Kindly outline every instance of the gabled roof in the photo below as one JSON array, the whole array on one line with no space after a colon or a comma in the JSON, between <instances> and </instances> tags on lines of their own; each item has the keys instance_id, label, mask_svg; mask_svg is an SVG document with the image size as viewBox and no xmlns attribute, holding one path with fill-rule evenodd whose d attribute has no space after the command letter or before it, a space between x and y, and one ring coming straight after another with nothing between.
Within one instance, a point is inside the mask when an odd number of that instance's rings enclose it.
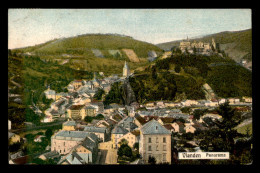
<instances>
[{"instance_id":1,"label":"gabled roof","mask_svg":"<svg viewBox=\"0 0 260 173\"><path fill-rule=\"evenodd\" d=\"M62 124L65 126L75 126L76 124L76 122L74 121L68 121Z\"/></svg>"},{"instance_id":2,"label":"gabled roof","mask_svg":"<svg viewBox=\"0 0 260 173\"><path fill-rule=\"evenodd\" d=\"M120 126L116 126L112 131L111 133L114 134L124 134L128 133L128 129L127 131L124 127Z\"/></svg>"},{"instance_id":3,"label":"gabled roof","mask_svg":"<svg viewBox=\"0 0 260 173\"><path fill-rule=\"evenodd\" d=\"M90 126L86 126L84 129L84 131L88 132L92 132L96 133L94 132L101 133L105 133L106 132L106 128L104 127L100 127Z\"/></svg>"},{"instance_id":4,"label":"gabled roof","mask_svg":"<svg viewBox=\"0 0 260 173\"><path fill-rule=\"evenodd\" d=\"M62 130L58 132L55 136L68 137L76 138L80 138L85 139L88 135L89 137L88 133L80 131L64 131Z\"/></svg>"},{"instance_id":5,"label":"gabled roof","mask_svg":"<svg viewBox=\"0 0 260 173\"><path fill-rule=\"evenodd\" d=\"M140 122L141 125L144 125L146 122L144 118L137 114L136 113L135 118L138 122Z\"/></svg>"},{"instance_id":6,"label":"gabled roof","mask_svg":"<svg viewBox=\"0 0 260 173\"><path fill-rule=\"evenodd\" d=\"M170 134L172 133L160 124L160 123L153 119L153 120L150 121L145 124L141 129L142 134Z\"/></svg>"},{"instance_id":7,"label":"gabled roof","mask_svg":"<svg viewBox=\"0 0 260 173\"><path fill-rule=\"evenodd\" d=\"M171 117L162 117L160 118L163 123L173 123L175 120L175 118Z\"/></svg>"},{"instance_id":8,"label":"gabled roof","mask_svg":"<svg viewBox=\"0 0 260 173\"><path fill-rule=\"evenodd\" d=\"M12 160L14 164L17 164L22 165L27 163L29 159L29 156L27 155L25 156L23 156Z\"/></svg>"},{"instance_id":9,"label":"gabled roof","mask_svg":"<svg viewBox=\"0 0 260 173\"><path fill-rule=\"evenodd\" d=\"M167 125L162 125L168 130L174 130L173 126L170 124L165 124Z\"/></svg>"},{"instance_id":10,"label":"gabled roof","mask_svg":"<svg viewBox=\"0 0 260 173\"><path fill-rule=\"evenodd\" d=\"M132 134L136 136L140 136L140 130L135 130L131 131Z\"/></svg>"},{"instance_id":11,"label":"gabled roof","mask_svg":"<svg viewBox=\"0 0 260 173\"><path fill-rule=\"evenodd\" d=\"M83 108L85 106L83 105L72 105L67 109L74 110L79 110Z\"/></svg>"}]
</instances>

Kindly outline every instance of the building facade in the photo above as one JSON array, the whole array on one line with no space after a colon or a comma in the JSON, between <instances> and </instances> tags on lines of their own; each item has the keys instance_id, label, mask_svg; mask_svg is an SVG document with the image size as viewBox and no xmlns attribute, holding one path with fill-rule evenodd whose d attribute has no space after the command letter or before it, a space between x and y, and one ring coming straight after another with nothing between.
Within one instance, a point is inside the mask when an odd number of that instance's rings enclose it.
<instances>
[{"instance_id":1,"label":"building facade","mask_svg":"<svg viewBox=\"0 0 260 173\"><path fill-rule=\"evenodd\" d=\"M140 130L139 152L142 157L142 160L146 163L148 163L149 157L153 157L156 159L156 163L167 163L171 164L171 132L161 125L160 123L153 119L144 125Z\"/></svg>"}]
</instances>

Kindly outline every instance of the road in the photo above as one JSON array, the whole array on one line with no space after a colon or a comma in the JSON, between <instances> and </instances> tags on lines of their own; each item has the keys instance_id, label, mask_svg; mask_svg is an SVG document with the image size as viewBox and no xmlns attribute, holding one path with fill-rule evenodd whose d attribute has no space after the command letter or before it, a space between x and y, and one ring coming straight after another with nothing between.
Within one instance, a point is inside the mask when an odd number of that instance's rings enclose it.
<instances>
[{"instance_id":1,"label":"road","mask_svg":"<svg viewBox=\"0 0 260 173\"><path fill-rule=\"evenodd\" d=\"M9 130L12 132L15 133L20 133L26 131L35 130L44 128L48 127L57 126L55 125L60 125L65 121L61 121L59 122L58 122L50 124L39 126L37 126L29 128L14 129Z\"/></svg>"},{"instance_id":2,"label":"road","mask_svg":"<svg viewBox=\"0 0 260 173\"><path fill-rule=\"evenodd\" d=\"M107 151L107 155L105 160L105 164L117 164L117 149L110 149L108 150Z\"/></svg>"}]
</instances>

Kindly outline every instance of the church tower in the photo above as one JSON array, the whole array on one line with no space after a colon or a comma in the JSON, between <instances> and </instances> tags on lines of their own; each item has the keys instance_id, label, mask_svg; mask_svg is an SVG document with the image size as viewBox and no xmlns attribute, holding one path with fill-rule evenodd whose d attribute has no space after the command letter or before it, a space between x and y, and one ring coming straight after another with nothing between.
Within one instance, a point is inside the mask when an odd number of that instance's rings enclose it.
<instances>
[{"instance_id":1,"label":"church tower","mask_svg":"<svg viewBox=\"0 0 260 173\"><path fill-rule=\"evenodd\" d=\"M123 77L128 77L130 74L130 70L125 60L125 64L123 68Z\"/></svg>"}]
</instances>

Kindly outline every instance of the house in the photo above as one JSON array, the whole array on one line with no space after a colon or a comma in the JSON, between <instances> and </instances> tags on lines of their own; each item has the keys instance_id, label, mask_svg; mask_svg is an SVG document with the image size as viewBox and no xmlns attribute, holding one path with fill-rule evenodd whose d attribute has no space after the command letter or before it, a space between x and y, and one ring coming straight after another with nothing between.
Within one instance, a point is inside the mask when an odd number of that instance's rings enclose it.
<instances>
[{"instance_id":1,"label":"house","mask_svg":"<svg viewBox=\"0 0 260 173\"><path fill-rule=\"evenodd\" d=\"M64 122L62 126L62 130L73 131L75 131L76 127L76 122L74 121L69 121L69 118L68 121Z\"/></svg>"},{"instance_id":2,"label":"house","mask_svg":"<svg viewBox=\"0 0 260 173\"><path fill-rule=\"evenodd\" d=\"M143 161L148 164L149 157L153 157L156 159L156 163L171 163L171 132L161 125L160 123L153 119L145 124L140 130L139 152L141 156Z\"/></svg>"},{"instance_id":3,"label":"house","mask_svg":"<svg viewBox=\"0 0 260 173\"><path fill-rule=\"evenodd\" d=\"M90 105L96 108L96 112L99 113L103 113L104 109L104 105L103 102L98 102L94 101L90 103Z\"/></svg>"},{"instance_id":4,"label":"house","mask_svg":"<svg viewBox=\"0 0 260 173\"><path fill-rule=\"evenodd\" d=\"M70 83L67 87L68 92L74 92L74 86L71 84Z\"/></svg>"},{"instance_id":5,"label":"house","mask_svg":"<svg viewBox=\"0 0 260 173\"><path fill-rule=\"evenodd\" d=\"M11 122L12 121L8 120L8 130L11 130Z\"/></svg>"},{"instance_id":6,"label":"house","mask_svg":"<svg viewBox=\"0 0 260 173\"><path fill-rule=\"evenodd\" d=\"M138 114L135 114L134 119L134 121L133 122L139 127L137 128L141 128L146 122L146 120Z\"/></svg>"},{"instance_id":7,"label":"house","mask_svg":"<svg viewBox=\"0 0 260 173\"><path fill-rule=\"evenodd\" d=\"M240 99L236 98L229 98L228 100L230 104L235 104L240 102Z\"/></svg>"},{"instance_id":8,"label":"house","mask_svg":"<svg viewBox=\"0 0 260 173\"><path fill-rule=\"evenodd\" d=\"M196 128L192 127L194 126L189 124L187 125L186 125L184 129L186 133L190 133L188 132L193 133L196 131Z\"/></svg>"},{"instance_id":9,"label":"house","mask_svg":"<svg viewBox=\"0 0 260 173\"><path fill-rule=\"evenodd\" d=\"M90 139L92 138L86 138L83 142L77 145L57 163L60 164L64 165L83 164L90 164L95 163L97 158L98 152L98 142L95 140Z\"/></svg>"},{"instance_id":10,"label":"house","mask_svg":"<svg viewBox=\"0 0 260 173\"><path fill-rule=\"evenodd\" d=\"M100 127L90 126L86 126L84 129L85 132L94 133L103 143L105 140L105 138L107 131L105 127Z\"/></svg>"},{"instance_id":11,"label":"house","mask_svg":"<svg viewBox=\"0 0 260 173\"><path fill-rule=\"evenodd\" d=\"M85 117L85 114L84 105L72 105L68 108L67 109L67 113L69 118L74 119L82 119L82 121Z\"/></svg>"},{"instance_id":12,"label":"house","mask_svg":"<svg viewBox=\"0 0 260 173\"><path fill-rule=\"evenodd\" d=\"M72 82L71 83L75 90L76 90L82 86L83 84L82 80L75 80Z\"/></svg>"},{"instance_id":13,"label":"house","mask_svg":"<svg viewBox=\"0 0 260 173\"><path fill-rule=\"evenodd\" d=\"M40 121L44 123L53 122L53 120L51 114L49 115L47 115Z\"/></svg>"},{"instance_id":14,"label":"house","mask_svg":"<svg viewBox=\"0 0 260 173\"><path fill-rule=\"evenodd\" d=\"M139 127L134 123L134 117L126 117L122 119L118 124L118 125L123 127L127 130L129 131L133 131L135 129Z\"/></svg>"},{"instance_id":15,"label":"house","mask_svg":"<svg viewBox=\"0 0 260 173\"><path fill-rule=\"evenodd\" d=\"M118 139L119 143L121 140L123 139L127 140L129 146L132 148L134 147L134 144L139 142L140 135L140 131L139 130L136 130L129 132L124 135ZM117 147L119 148L120 146L118 142Z\"/></svg>"},{"instance_id":16,"label":"house","mask_svg":"<svg viewBox=\"0 0 260 173\"><path fill-rule=\"evenodd\" d=\"M166 124L162 126L164 127L168 130L172 132L176 132L175 131L174 127L170 124Z\"/></svg>"},{"instance_id":17,"label":"house","mask_svg":"<svg viewBox=\"0 0 260 173\"><path fill-rule=\"evenodd\" d=\"M107 84L101 84L102 89L104 90L106 94L111 90L111 85Z\"/></svg>"},{"instance_id":18,"label":"house","mask_svg":"<svg viewBox=\"0 0 260 173\"><path fill-rule=\"evenodd\" d=\"M57 100L63 97L69 96L68 95L68 93L60 92L61 93L57 93L56 96L55 100Z\"/></svg>"},{"instance_id":19,"label":"house","mask_svg":"<svg viewBox=\"0 0 260 173\"><path fill-rule=\"evenodd\" d=\"M218 114L208 113L202 116L202 118L204 118L208 117L212 119L212 120L216 120L216 119L220 120L222 117L222 116Z\"/></svg>"},{"instance_id":20,"label":"house","mask_svg":"<svg viewBox=\"0 0 260 173\"><path fill-rule=\"evenodd\" d=\"M245 101L244 102L248 103L252 103L252 97L243 97L241 98Z\"/></svg>"},{"instance_id":21,"label":"house","mask_svg":"<svg viewBox=\"0 0 260 173\"><path fill-rule=\"evenodd\" d=\"M25 156L19 157L15 159L11 160L9 160L9 164L23 165L28 163L27 162L29 161L29 156L27 155Z\"/></svg>"},{"instance_id":22,"label":"house","mask_svg":"<svg viewBox=\"0 0 260 173\"><path fill-rule=\"evenodd\" d=\"M97 110L98 109L93 106L89 105L90 106L86 106L85 109L85 116L89 116L93 117L96 116Z\"/></svg>"},{"instance_id":23,"label":"house","mask_svg":"<svg viewBox=\"0 0 260 173\"><path fill-rule=\"evenodd\" d=\"M147 103L146 102L145 107L155 107L155 103L153 102L149 102L151 103Z\"/></svg>"},{"instance_id":24,"label":"house","mask_svg":"<svg viewBox=\"0 0 260 173\"><path fill-rule=\"evenodd\" d=\"M87 97L84 96L80 97L77 103L77 104L82 105L86 105L86 104L91 102L91 99L88 97Z\"/></svg>"},{"instance_id":25,"label":"house","mask_svg":"<svg viewBox=\"0 0 260 173\"><path fill-rule=\"evenodd\" d=\"M177 121L173 123L172 122L173 129L174 127L174 132L183 133L184 132L184 128L185 126L182 122L178 121Z\"/></svg>"},{"instance_id":26,"label":"house","mask_svg":"<svg viewBox=\"0 0 260 173\"><path fill-rule=\"evenodd\" d=\"M160 117L158 120L158 122L162 125L168 124L172 124L176 119L172 117Z\"/></svg>"},{"instance_id":27,"label":"house","mask_svg":"<svg viewBox=\"0 0 260 173\"><path fill-rule=\"evenodd\" d=\"M58 152L54 151L51 151L44 153L39 156L38 158L43 159L41 160L46 160L50 159L59 158L60 156Z\"/></svg>"},{"instance_id":28,"label":"house","mask_svg":"<svg viewBox=\"0 0 260 173\"><path fill-rule=\"evenodd\" d=\"M11 144L15 143L20 142L20 136L14 133L10 132L8 132L8 139L10 143Z\"/></svg>"},{"instance_id":29,"label":"house","mask_svg":"<svg viewBox=\"0 0 260 173\"><path fill-rule=\"evenodd\" d=\"M51 99L56 100L56 91L55 90L51 90L49 86L48 85L48 89L44 91L44 93L47 99Z\"/></svg>"},{"instance_id":30,"label":"house","mask_svg":"<svg viewBox=\"0 0 260 173\"><path fill-rule=\"evenodd\" d=\"M219 104L223 104L228 100L223 98L218 100Z\"/></svg>"},{"instance_id":31,"label":"house","mask_svg":"<svg viewBox=\"0 0 260 173\"><path fill-rule=\"evenodd\" d=\"M79 144L80 144L88 138L92 139L93 140L97 140L98 138L95 134L87 133L89 132L79 131L66 131L62 130L58 132L51 137L51 151L57 151L59 154L64 155L68 153L72 150L72 148Z\"/></svg>"},{"instance_id":32,"label":"house","mask_svg":"<svg viewBox=\"0 0 260 173\"><path fill-rule=\"evenodd\" d=\"M42 138L47 137L43 135L38 135L34 138L34 142L42 142Z\"/></svg>"},{"instance_id":33,"label":"house","mask_svg":"<svg viewBox=\"0 0 260 173\"><path fill-rule=\"evenodd\" d=\"M160 108L164 108L165 106L164 102L162 101L160 101L156 103L156 106Z\"/></svg>"},{"instance_id":34,"label":"house","mask_svg":"<svg viewBox=\"0 0 260 173\"><path fill-rule=\"evenodd\" d=\"M220 104L216 101L207 101L206 103L205 101L205 106L215 107L219 105Z\"/></svg>"},{"instance_id":35,"label":"house","mask_svg":"<svg viewBox=\"0 0 260 173\"><path fill-rule=\"evenodd\" d=\"M175 103L171 102L166 102L164 103L165 107L175 107Z\"/></svg>"},{"instance_id":36,"label":"house","mask_svg":"<svg viewBox=\"0 0 260 173\"><path fill-rule=\"evenodd\" d=\"M112 130L111 134L112 148L117 148L117 145L119 141L120 143L119 138L120 138L125 135L125 134L129 132L129 131L124 128L124 127L118 125Z\"/></svg>"},{"instance_id":37,"label":"house","mask_svg":"<svg viewBox=\"0 0 260 173\"><path fill-rule=\"evenodd\" d=\"M9 160L12 160L23 156L25 154L21 151L19 151L17 152L13 154L12 154L9 152L8 151L9 156Z\"/></svg>"},{"instance_id":38,"label":"house","mask_svg":"<svg viewBox=\"0 0 260 173\"><path fill-rule=\"evenodd\" d=\"M184 106L190 106L200 104L195 100L185 100L180 103Z\"/></svg>"}]
</instances>

